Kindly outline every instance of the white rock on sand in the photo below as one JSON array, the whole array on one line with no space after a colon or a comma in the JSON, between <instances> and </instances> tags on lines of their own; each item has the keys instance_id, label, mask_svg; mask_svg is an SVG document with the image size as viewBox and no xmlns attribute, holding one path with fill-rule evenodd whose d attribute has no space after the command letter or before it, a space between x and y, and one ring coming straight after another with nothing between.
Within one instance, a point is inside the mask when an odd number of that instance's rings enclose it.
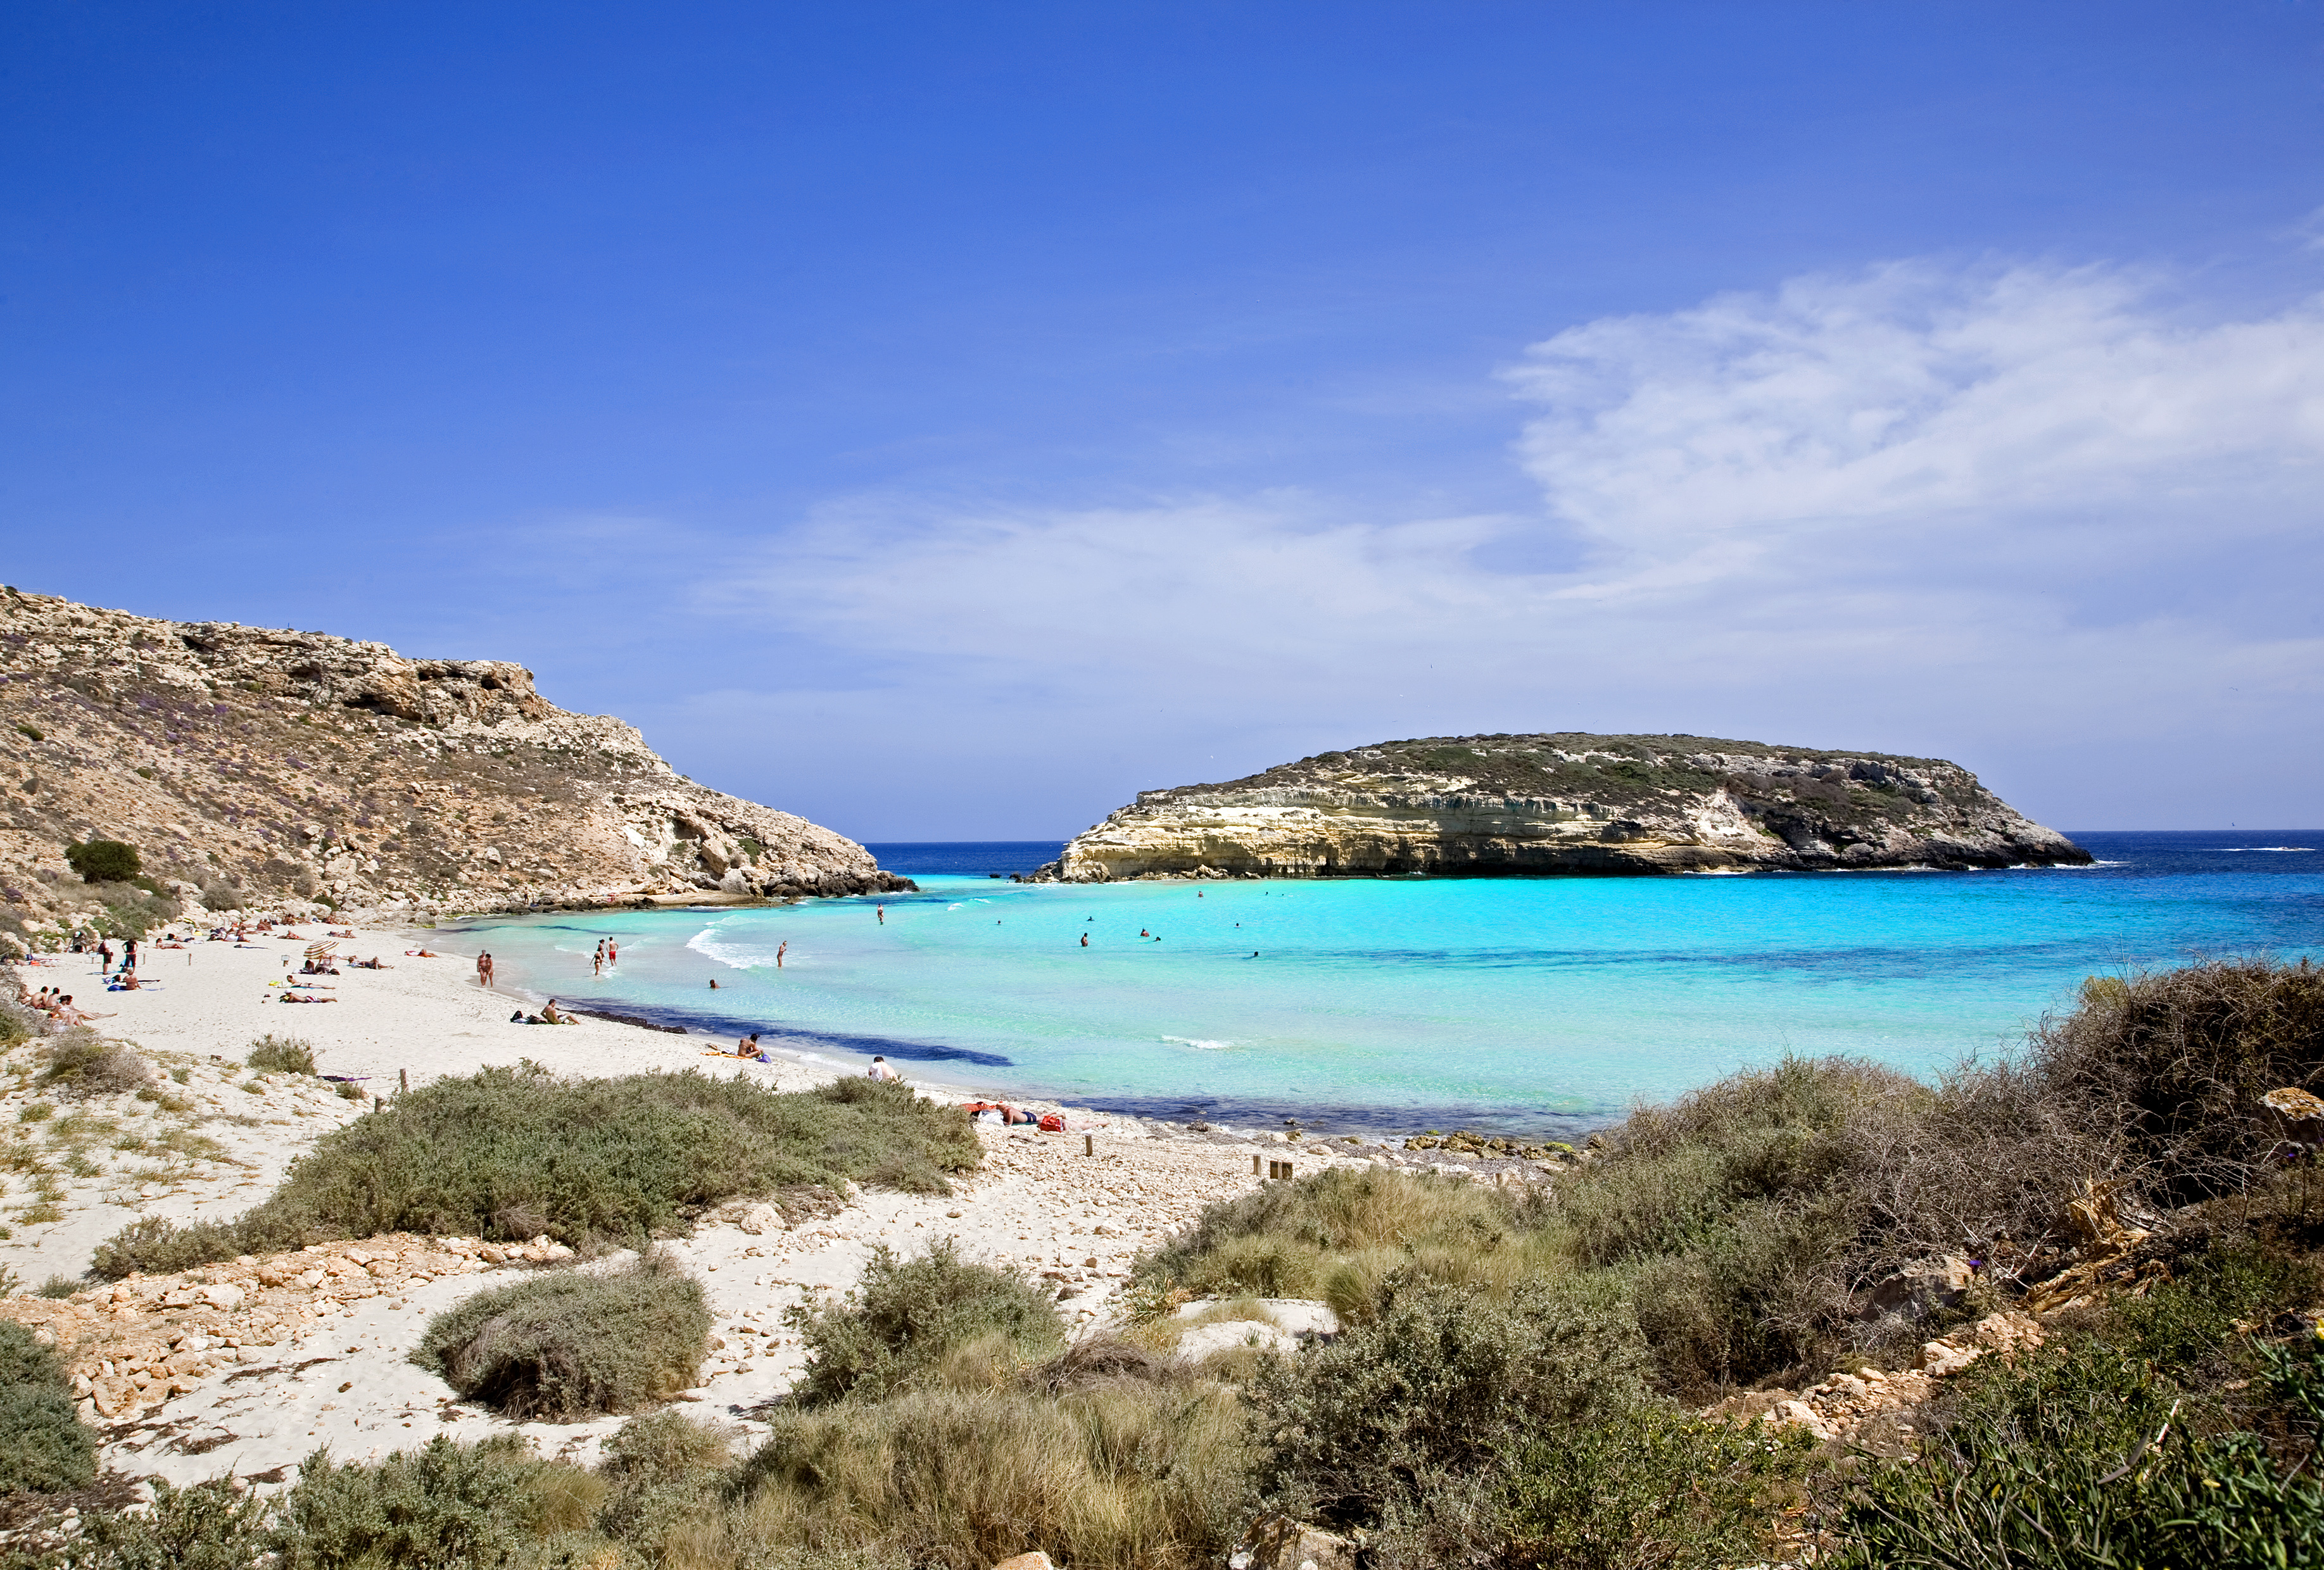
<instances>
[{"instance_id":1,"label":"white rock on sand","mask_svg":"<svg viewBox=\"0 0 2324 1570\"><path fill-rule=\"evenodd\" d=\"M254 1076L238 1067L252 1038L272 1032L312 1041L321 1070L377 1092L527 1058L562 1073L594 1076L699 1068L795 1090L832 1078L832 1070L705 1058L707 1041L591 1019L558 1028L510 1024L516 998L479 989L469 954L420 959L411 935L372 931L338 942L341 954L380 957L394 969L320 978L338 1003L297 1005L272 1001L320 928L301 928L303 938L151 950L143 974L159 986L130 994L99 991L94 960L69 955L23 973L30 986L56 985L115 1016L98 1023L175 1077L156 1083L182 1110L172 1112L120 1095L72 1105L124 1124L170 1124L198 1160L107 1153L95 1177L63 1178L62 1220L15 1227L0 1257L26 1284L86 1271L95 1244L143 1214L178 1220L236 1215L269 1193L288 1162L361 1108L302 1076ZM465 1439L518 1430L545 1453L586 1461L623 1418L576 1425L516 1424L460 1403L444 1382L407 1361L430 1318L475 1291L514 1279L527 1262L494 1262L471 1239L349 1240L346 1244L81 1291L69 1299L5 1299L0 1313L40 1327L84 1382L85 1414L105 1433L105 1464L181 1483L223 1474L281 1483L319 1445L343 1461L374 1458L443 1433ZM1110 1318L1133 1257L1211 1203L1254 1188L1250 1145L1151 1139L1128 1125L1096 1134L1096 1155L1083 1155L1083 1137L981 1127L988 1159L945 1198L869 1190L835 1216L787 1228L769 1205L730 1205L670 1249L703 1281L716 1318L713 1352L687 1401L747 1431L755 1409L789 1390L804 1356L781 1321L785 1308L850 1287L878 1244L908 1255L950 1236L968 1259L1017 1267L1056 1286L1070 1324L1085 1330ZM21 1076L0 1100L0 1118L14 1123L44 1094ZM1298 1154L1303 1173L1341 1160L1315 1148Z\"/></svg>"}]
</instances>

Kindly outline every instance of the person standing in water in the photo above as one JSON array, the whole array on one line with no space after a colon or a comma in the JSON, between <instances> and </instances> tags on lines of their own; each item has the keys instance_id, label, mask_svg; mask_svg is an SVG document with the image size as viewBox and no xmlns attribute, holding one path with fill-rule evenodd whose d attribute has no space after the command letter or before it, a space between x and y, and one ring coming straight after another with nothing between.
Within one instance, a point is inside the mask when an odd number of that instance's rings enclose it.
<instances>
[{"instance_id":1,"label":"person standing in water","mask_svg":"<svg viewBox=\"0 0 2324 1570\"><path fill-rule=\"evenodd\" d=\"M476 969L480 986L485 989L494 989L494 966L493 959L488 950L481 953L476 962Z\"/></svg>"}]
</instances>

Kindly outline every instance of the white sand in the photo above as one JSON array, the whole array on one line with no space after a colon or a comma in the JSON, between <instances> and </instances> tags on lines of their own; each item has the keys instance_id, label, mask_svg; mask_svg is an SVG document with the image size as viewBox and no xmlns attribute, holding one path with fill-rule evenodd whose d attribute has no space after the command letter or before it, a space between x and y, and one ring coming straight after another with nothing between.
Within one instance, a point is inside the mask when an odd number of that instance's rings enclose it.
<instances>
[{"instance_id":1,"label":"white sand","mask_svg":"<svg viewBox=\"0 0 2324 1570\"><path fill-rule=\"evenodd\" d=\"M215 1140L220 1152L152 1176L150 1156L103 1154L97 1176L61 1179L63 1220L15 1227L0 1257L26 1285L86 1270L94 1244L142 1214L175 1219L236 1214L267 1194L289 1161L360 1109L300 1077L254 1077L237 1068L251 1039L269 1032L312 1041L322 1073L355 1077L374 1092L528 1058L562 1073L594 1076L701 1068L796 1090L831 1078L831 1070L705 1057L706 1039L590 1020L562 1028L510 1024L516 999L478 987L469 955L419 959L411 935L360 930L341 954L381 957L395 969L322 978L340 1002L294 1006L275 1001L305 942L263 939L246 949L212 941L152 952L142 974L160 986L134 993L99 991L94 961L75 956L23 974L116 1016L98 1024L184 1079L159 1087L185 1104L174 1113L118 1096L78 1105L137 1130L166 1125ZM295 1324L295 1331L262 1330L255 1263L135 1282L140 1300L114 1304L103 1289L64 1305L22 1299L0 1300L0 1313L48 1327L79 1373L97 1380L110 1348L125 1380L130 1348L196 1326L210 1349L174 1358L142 1408L112 1419L83 1407L106 1435L106 1464L186 1483L224 1473L275 1483L319 1445L342 1460L372 1458L444 1432L466 1439L512 1429L528 1434L544 1453L586 1460L621 1421L518 1425L458 1403L448 1386L407 1361L430 1317L473 1292L519 1275L438 1254L373 1281L360 1271L319 1289L272 1290L263 1322ZM787 1229L766 1206L733 1205L673 1249L704 1283L717 1318L717 1345L687 1401L748 1431L753 1409L788 1391L804 1360L781 1322L783 1308L852 1284L878 1244L908 1255L950 1235L967 1257L1040 1273L1067 1294L1060 1310L1083 1329L1108 1319L1133 1256L1217 1199L1250 1190L1253 1153L1296 1158L1303 1173L1337 1159L1317 1149L1157 1140L1125 1123L1094 1134L1095 1155L1084 1155L1084 1137L984 1128L988 1161L947 1198L866 1191L835 1217ZM158 1308L165 1289L231 1279L251 1299L237 1309ZM13 1123L44 1095L23 1077L0 1099L0 1119ZM290 1257L300 1268L355 1244Z\"/></svg>"}]
</instances>

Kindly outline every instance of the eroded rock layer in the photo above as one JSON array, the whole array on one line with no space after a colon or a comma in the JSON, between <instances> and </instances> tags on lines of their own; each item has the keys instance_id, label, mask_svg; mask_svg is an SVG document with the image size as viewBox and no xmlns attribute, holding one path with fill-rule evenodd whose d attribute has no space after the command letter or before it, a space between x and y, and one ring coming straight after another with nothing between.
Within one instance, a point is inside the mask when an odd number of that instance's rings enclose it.
<instances>
[{"instance_id":1,"label":"eroded rock layer","mask_svg":"<svg viewBox=\"0 0 2324 1570\"><path fill-rule=\"evenodd\" d=\"M1034 874L1037 880L1085 882L1141 877L1614 874L1902 867L1971 868L2088 863L2091 858L2064 836L2019 815L1957 765L1939 759L1782 747L1690 736L1546 734L1416 739L1323 754L1232 782L1148 791L1068 843L1062 858Z\"/></svg>"},{"instance_id":2,"label":"eroded rock layer","mask_svg":"<svg viewBox=\"0 0 2324 1570\"><path fill-rule=\"evenodd\" d=\"M561 711L536 692L530 672L508 661L410 659L383 645L309 632L154 620L0 589L0 895L18 926L69 919L97 896L63 861L66 843L97 836L133 843L163 891L211 908L323 897L349 911L510 909L711 893L739 898L850 894L909 888L854 842L804 819L711 790L677 775L626 722Z\"/></svg>"}]
</instances>

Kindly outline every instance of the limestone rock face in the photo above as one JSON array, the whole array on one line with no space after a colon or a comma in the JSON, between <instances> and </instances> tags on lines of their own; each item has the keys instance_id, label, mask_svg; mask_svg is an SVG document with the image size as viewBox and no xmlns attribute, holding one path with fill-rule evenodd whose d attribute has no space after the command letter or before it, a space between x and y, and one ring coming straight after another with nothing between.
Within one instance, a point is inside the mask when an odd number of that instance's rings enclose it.
<instances>
[{"instance_id":1,"label":"limestone rock face","mask_svg":"<svg viewBox=\"0 0 2324 1570\"><path fill-rule=\"evenodd\" d=\"M2089 863L2092 858L2061 833L2024 819L1955 764L1937 759L1803 748L1687 736L1545 733L1418 739L1324 754L1230 783L1148 791L1068 843L1061 858L1033 875L1040 881L1093 882L1142 877L1616 874L1928 867L1951 868Z\"/></svg>"},{"instance_id":2,"label":"limestone rock face","mask_svg":"<svg viewBox=\"0 0 2324 1570\"><path fill-rule=\"evenodd\" d=\"M19 924L76 920L99 897L61 859L66 842L94 836L130 841L167 892L215 911L328 900L347 914L495 910L621 903L660 897L743 899L908 890L858 844L804 819L711 790L677 775L626 722L562 711L536 692L530 672L507 661L410 659L383 645L317 633L154 620L0 589L0 898Z\"/></svg>"}]
</instances>

